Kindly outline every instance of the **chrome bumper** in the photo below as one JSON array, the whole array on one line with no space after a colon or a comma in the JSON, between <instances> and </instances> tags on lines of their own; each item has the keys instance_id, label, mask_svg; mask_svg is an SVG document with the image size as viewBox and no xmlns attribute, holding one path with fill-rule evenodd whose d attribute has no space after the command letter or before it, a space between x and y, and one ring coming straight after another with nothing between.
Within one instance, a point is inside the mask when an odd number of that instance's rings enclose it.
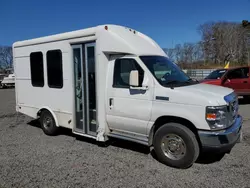
<instances>
[{"instance_id":1,"label":"chrome bumper","mask_svg":"<svg viewBox=\"0 0 250 188\"><path fill-rule=\"evenodd\" d=\"M201 145L203 150L217 150L221 152L228 152L233 148L236 143L240 138L242 133L242 124L243 120L241 116L239 114L234 124L230 127L224 130L220 131L198 131L198 134L200 139Z\"/></svg>"}]
</instances>

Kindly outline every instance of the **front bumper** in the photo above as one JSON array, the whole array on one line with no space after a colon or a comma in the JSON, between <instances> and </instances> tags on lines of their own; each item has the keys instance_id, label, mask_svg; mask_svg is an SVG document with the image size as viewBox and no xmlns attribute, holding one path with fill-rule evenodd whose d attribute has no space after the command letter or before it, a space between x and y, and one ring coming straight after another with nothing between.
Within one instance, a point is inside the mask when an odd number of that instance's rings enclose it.
<instances>
[{"instance_id":1,"label":"front bumper","mask_svg":"<svg viewBox=\"0 0 250 188\"><path fill-rule=\"evenodd\" d=\"M230 151L234 146L238 140L239 139L240 139L242 132L242 124L243 120L241 116L239 114L234 124L230 127L224 130L220 131L198 131L198 133L203 151L208 151L212 150L220 152L230 152Z\"/></svg>"}]
</instances>

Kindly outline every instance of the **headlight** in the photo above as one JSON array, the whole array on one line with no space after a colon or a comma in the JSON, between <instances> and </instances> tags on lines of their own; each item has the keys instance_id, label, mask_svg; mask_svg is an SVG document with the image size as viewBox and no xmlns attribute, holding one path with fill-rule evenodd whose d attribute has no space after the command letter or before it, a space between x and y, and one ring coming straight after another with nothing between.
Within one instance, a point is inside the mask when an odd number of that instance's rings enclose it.
<instances>
[{"instance_id":1,"label":"headlight","mask_svg":"<svg viewBox=\"0 0 250 188\"><path fill-rule=\"evenodd\" d=\"M230 122L227 116L228 115L227 111L228 112L227 106L219 106L213 107L211 106L206 108L206 120L208 123L211 129L216 130L223 129L227 128L230 124Z\"/></svg>"}]
</instances>

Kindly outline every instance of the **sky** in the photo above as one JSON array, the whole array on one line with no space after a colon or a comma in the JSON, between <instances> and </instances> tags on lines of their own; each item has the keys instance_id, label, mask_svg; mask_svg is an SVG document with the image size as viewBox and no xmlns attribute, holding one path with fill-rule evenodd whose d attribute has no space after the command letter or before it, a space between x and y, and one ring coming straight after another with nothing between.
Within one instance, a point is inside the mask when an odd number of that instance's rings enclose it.
<instances>
[{"instance_id":1,"label":"sky","mask_svg":"<svg viewBox=\"0 0 250 188\"><path fill-rule=\"evenodd\" d=\"M199 25L209 21L227 21L240 22L245 19L250 20L250 0L77 0L41 0L37 1L33 0L0 0L0 45L11 45L17 41L35 38L90 27L102 24L115 24L129 27L139 31L149 36L153 39L163 48L170 48L177 44L182 44L186 42L195 42L199 41L201 37L197 29Z\"/></svg>"}]
</instances>

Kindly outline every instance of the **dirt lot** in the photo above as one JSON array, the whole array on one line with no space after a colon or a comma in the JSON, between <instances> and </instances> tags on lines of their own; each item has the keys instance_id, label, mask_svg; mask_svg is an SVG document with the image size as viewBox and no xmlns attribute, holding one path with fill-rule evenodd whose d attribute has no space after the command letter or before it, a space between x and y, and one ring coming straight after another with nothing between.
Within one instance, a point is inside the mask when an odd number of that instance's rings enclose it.
<instances>
[{"instance_id":1,"label":"dirt lot","mask_svg":"<svg viewBox=\"0 0 250 188\"><path fill-rule=\"evenodd\" d=\"M140 145L128 142L120 141L114 141L111 145L106 148L97 146L95 142L87 139L77 139L72 135L70 131L64 130L61 135L54 137L50 137L45 135L36 123L31 123L31 119L22 115L16 116L15 111L15 98L13 89L0 90L0 188L15 187L77 187L105 187L109 188L118 187L172 187L234 187L250 187L250 105L244 104L240 105L240 110L245 119L244 126L244 139L243 143L237 144L234 148L231 153L226 155L220 161L210 160L213 156L208 156L204 159L194 164L191 168L184 170L179 170L168 167L158 162L154 158L146 148Z\"/></svg>"}]
</instances>

